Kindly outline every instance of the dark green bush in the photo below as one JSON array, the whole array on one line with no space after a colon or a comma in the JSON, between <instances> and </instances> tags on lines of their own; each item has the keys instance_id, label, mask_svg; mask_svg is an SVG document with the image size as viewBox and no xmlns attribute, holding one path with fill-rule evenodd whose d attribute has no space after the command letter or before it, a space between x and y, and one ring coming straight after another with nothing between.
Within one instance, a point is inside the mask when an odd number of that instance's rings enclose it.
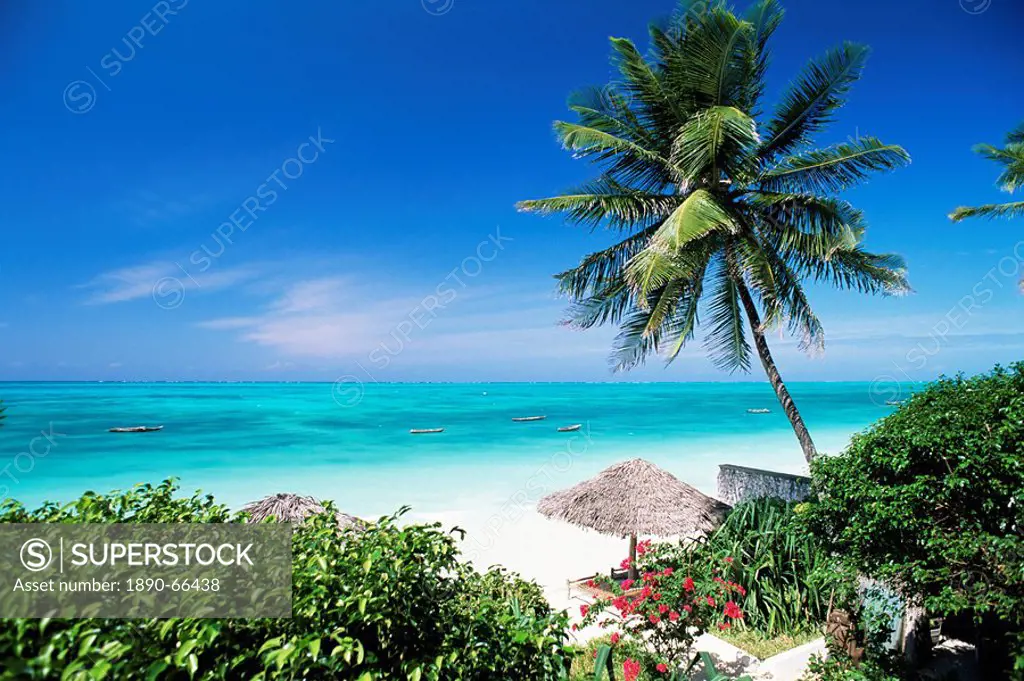
<instances>
[{"instance_id":1,"label":"dark green bush","mask_svg":"<svg viewBox=\"0 0 1024 681\"><path fill-rule=\"evenodd\" d=\"M38 679L61 678L255 679L276 678L341 679L555 679L563 672L570 657L565 646L566 616L551 612L538 587L499 570L480 575L459 562L456 540L437 525L398 526L398 516L382 518L364 531L339 534L330 514L313 517L295 532L293 542L293 617L289 619L61 620L0 620L0 679ZM108 495L88 494L64 508L51 503L31 512L12 502L0 507L0 522L236 522L241 519L207 496L175 497L176 487L169 481L157 487L147 485Z\"/></svg>"},{"instance_id":2,"label":"dark green bush","mask_svg":"<svg viewBox=\"0 0 1024 681\"><path fill-rule=\"evenodd\" d=\"M967 613L975 620L983 665L996 664L992 678L1009 676L1007 653L1016 658L1017 679L1024 674L1024 408L1024 363L976 377L943 379L914 395L906 405L854 439L841 456L818 458L812 465L813 488L818 498L805 517L818 538L857 571L885 581L922 602L928 611L940 615Z\"/></svg>"}]
</instances>

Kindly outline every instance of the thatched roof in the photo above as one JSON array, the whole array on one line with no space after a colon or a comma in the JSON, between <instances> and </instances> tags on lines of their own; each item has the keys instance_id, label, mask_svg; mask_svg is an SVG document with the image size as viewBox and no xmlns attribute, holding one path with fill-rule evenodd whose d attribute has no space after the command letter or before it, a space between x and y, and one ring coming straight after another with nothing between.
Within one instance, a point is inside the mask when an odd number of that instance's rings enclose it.
<instances>
[{"instance_id":1,"label":"thatched roof","mask_svg":"<svg viewBox=\"0 0 1024 681\"><path fill-rule=\"evenodd\" d=\"M274 516L278 522L288 522L301 523L310 515L325 513L326 509L314 498L310 496L302 496L286 493L279 493L248 504L242 510L250 514L247 522L254 523L263 522L267 517ZM336 512L338 527L342 529L364 529L366 525L365 521L345 513Z\"/></svg>"},{"instance_id":2,"label":"thatched roof","mask_svg":"<svg viewBox=\"0 0 1024 681\"><path fill-rule=\"evenodd\" d=\"M595 530L604 534L625 537L633 535L675 536L710 531L719 524L731 507L704 494L653 464L640 458L610 466L593 478L562 491L556 492L541 499L537 508L543 515Z\"/></svg>"}]
</instances>

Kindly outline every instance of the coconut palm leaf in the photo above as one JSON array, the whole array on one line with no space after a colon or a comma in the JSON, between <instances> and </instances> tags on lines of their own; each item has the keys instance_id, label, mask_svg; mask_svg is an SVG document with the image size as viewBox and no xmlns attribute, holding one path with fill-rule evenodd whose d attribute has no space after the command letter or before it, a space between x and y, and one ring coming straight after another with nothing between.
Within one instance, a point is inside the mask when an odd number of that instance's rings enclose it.
<instances>
[{"instance_id":1,"label":"coconut palm leaf","mask_svg":"<svg viewBox=\"0 0 1024 681\"><path fill-rule=\"evenodd\" d=\"M585 184L566 195L522 202L521 209L543 214L564 213L575 223L593 228L604 226L616 230L633 230L639 225L649 225L668 217L680 202L679 196L663 195L639 191L623 185L608 176L602 176L592 182Z\"/></svg>"},{"instance_id":2,"label":"coconut palm leaf","mask_svg":"<svg viewBox=\"0 0 1024 681\"><path fill-rule=\"evenodd\" d=\"M997 184L1003 191L1014 193L1024 186L1024 122L1007 135L1005 147L1001 148L986 144L977 145L973 151L1005 167L997 178ZM989 204L976 207L959 207L950 214L950 219L956 222L973 217L995 218L1024 216L1024 202L1009 202L1001 204Z\"/></svg>"},{"instance_id":3,"label":"coconut palm leaf","mask_svg":"<svg viewBox=\"0 0 1024 681\"><path fill-rule=\"evenodd\" d=\"M761 151L762 157L768 159L780 154L785 154L802 145L811 142L814 134L832 121L834 113L845 103L844 97L855 82L859 79L870 50L865 46L849 42L828 51L821 57L812 61L783 97L775 117L767 124L766 141Z\"/></svg>"},{"instance_id":4,"label":"coconut palm leaf","mask_svg":"<svg viewBox=\"0 0 1024 681\"><path fill-rule=\"evenodd\" d=\"M956 209L951 213L950 217L954 222L958 222L964 219L973 217L996 218L1003 218L1024 217L1024 202L1010 202L1002 204L989 204L976 207L960 207Z\"/></svg>"},{"instance_id":5,"label":"coconut palm leaf","mask_svg":"<svg viewBox=\"0 0 1024 681\"><path fill-rule=\"evenodd\" d=\"M785 158L762 174L761 180L762 186L770 190L828 194L841 192L866 180L872 172L893 170L909 163L911 157L898 145L888 145L873 137L863 137L820 150L812 150Z\"/></svg>"}]
</instances>

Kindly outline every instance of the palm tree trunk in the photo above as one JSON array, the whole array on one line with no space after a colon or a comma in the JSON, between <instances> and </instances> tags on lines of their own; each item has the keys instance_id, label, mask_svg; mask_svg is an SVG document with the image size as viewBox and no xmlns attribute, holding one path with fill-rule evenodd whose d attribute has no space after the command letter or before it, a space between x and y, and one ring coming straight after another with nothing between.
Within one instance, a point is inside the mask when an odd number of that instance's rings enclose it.
<instances>
[{"instance_id":1,"label":"palm tree trunk","mask_svg":"<svg viewBox=\"0 0 1024 681\"><path fill-rule=\"evenodd\" d=\"M816 454L816 450L810 434L794 402L785 385L772 356L761 326L761 322L757 308L745 284L741 281L737 281L738 291L752 330L756 349L768 378L786 415L789 420L803 451L808 464Z\"/></svg>"}]
</instances>

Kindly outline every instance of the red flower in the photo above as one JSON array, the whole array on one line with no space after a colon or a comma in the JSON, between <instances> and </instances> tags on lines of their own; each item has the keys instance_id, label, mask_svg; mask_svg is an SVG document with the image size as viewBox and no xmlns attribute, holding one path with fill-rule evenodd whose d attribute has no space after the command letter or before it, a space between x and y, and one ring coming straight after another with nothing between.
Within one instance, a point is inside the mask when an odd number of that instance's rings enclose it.
<instances>
[{"instance_id":1,"label":"red flower","mask_svg":"<svg viewBox=\"0 0 1024 681\"><path fill-rule=\"evenodd\" d=\"M690 577L686 577L683 583L684 590L689 591L694 591L694 580Z\"/></svg>"},{"instance_id":2,"label":"red flower","mask_svg":"<svg viewBox=\"0 0 1024 681\"><path fill-rule=\"evenodd\" d=\"M663 604L659 604L658 609L661 614L664 614L669 611L669 607L667 605Z\"/></svg>"},{"instance_id":3,"label":"red flower","mask_svg":"<svg viewBox=\"0 0 1024 681\"><path fill-rule=\"evenodd\" d=\"M581 616L586 617L588 613L589 609L589 605L584 604L580 606L580 610Z\"/></svg>"},{"instance_id":4,"label":"red flower","mask_svg":"<svg viewBox=\"0 0 1024 681\"><path fill-rule=\"evenodd\" d=\"M671 576L674 572L673 568L671 567L667 567L662 573L666 576Z\"/></svg>"},{"instance_id":5,"label":"red flower","mask_svg":"<svg viewBox=\"0 0 1024 681\"><path fill-rule=\"evenodd\" d=\"M621 569L625 570L630 568L631 566L631 561L629 557L626 557L620 564L620 569Z\"/></svg>"},{"instance_id":6,"label":"red flower","mask_svg":"<svg viewBox=\"0 0 1024 681\"><path fill-rule=\"evenodd\" d=\"M708 605L714 607L715 605L715 601L711 596L707 596L706 599Z\"/></svg>"},{"instance_id":7,"label":"red flower","mask_svg":"<svg viewBox=\"0 0 1024 681\"><path fill-rule=\"evenodd\" d=\"M667 665L664 663L658 663L656 666L657 671L661 673L667 673L668 669Z\"/></svg>"},{"instance_id":8,"label":"red flower","mask_svg":"<svg viewBox=\"0 0 1024 681\"><path fill-rule=\"evenodd\" d=\"M725 616L734 619L739 619L743 617L743 613L739 606L734 602L730 601L725 604L724 611Z\"/></svg>"},{"instance_id":9,"label":"red flower","mask_svg":"<svg viewBox=\"0 0 1024 681\"><path fill-rule=\"evenodd\" d=\"M597 656L597 651L596 649L592 651L592 657L596 658Z\"/></svg>"},{"instance_id":10,"label":"red flower","mask_svg":"<svg viewBox=\"0 0 1024 681\"><path fill-rule=\"evenodd\" d=\"M596 588L596 584L595 580L592 579L588 580L587 585L590 588Z\"/></svg>"},{"instance_id":11,"label":"red flower","mask_svg":"<svg viewBox=\"0 0 1024 681\"><path fill-rule=\"evenodd\" d=\"M717 626L721 630L725 630L730 628L730 623L726 622L727 623L722 623Z\"/></svg>"},{"instance_id":12,"label":"red flower","mask_svg":"<svg viewBox=\"0 0 1024 681\"><path fill-rule=\"evenodd\" d=\"M738 593L742 596L745 596L747 592L746 592L745 588L739 585L736 585L736 589Z\"/></svg>"},{"instance_id":13,"label":"red flower","mask_svg":"<svg viewBox=\"0 0 1024 681\"><path fill-rule=\"evenodd\" d=\"M630 579L625 579L621 584L622 591L623 590L629 590L632 586L634 584L634 580Z\"/></svg>"},{"instance_id":14,"label":"red flower","mask_svg":"<svg viewBox=\"0 0 1024 681\"><path fill-rule=\"evenodd\" d=\"M669 621L674 622L678 620L680 616L678 612L672 610L669 614Z\"/></svg>"},{"instance_id":15,"label":"red flower","mask_svg":"<svg viewBox=\"0 0 1024 681\"><path fill-rule=\"evenodd\" d=\"M575 624L572 624L571 628L573 631L577 631L578 629L578 625L574 623Z\"/></svg>"},{"instance_id":16,"label":"red flower","mask_svg":"<svg viewBox=\"0 0 1024 681\"><path fill-rule=\"evenodd\" d=\"M726 563L731 563L733 562L733 558L731 557L726 557L725 560Z\"/></svg>"},{"instance_id":17,"label":"red flower","mask_svg":"<svg viewBox=\"0 0 1024 681\"><path fill-rule=\"evenodd\" d=\"M661 593L654 593L653 596L652 596L655 601L659 601L661 598Z\"/></svg>"},{"instance_id":18,"label":"red flower","mask_svg":"<svg viewBox=\"0 0 1024 681\"><path fill-rule=\"evenodd\" d=\"M611 635L610 640L612 645L614 645L618 643L620 639L621 638L619 632L615 632Z\"/></svg>"},{"instance_id":19,"label":"red flower","mask_svg":"<svg viewBox=\"0 0 1024 681\"><path fill-rule=\"evenodd\" d=\"M638 555L643 555L650 549L651 545L651 540L645 540L638 543L636 547L636 551Z\"/></svg>"},{"instance_id":20,"label":"red flower","mask_svg":"<svg viewBox=\"0 0 1024 681\"><path fill-rule=\"evenodd\" d=\"M690 613L692 612L692 606L688 605L684 605L683 608L683 609L685 612Z\"/></svg>"},{"instance_id":21,"label":"red flower","mask_svg":"<svg viewBox=\"0 0 1024 681\"><path fill-rule=\"evenodd\" d=\"M631 659L626 659L623 664L623 670L625 681L636 681L640 673L641 669L640 663Z\"/></svg>"},{"instance_id":22,"label":"red flower","mask_svg":"<svg viewBox=\"0 0 1024 681\"><path fill-rule=\"evenodd\" d=\"M648 618L651 623L653 624L657 624L660 620L659 616L654 614L650 614Z\"/></svg>"}]
</instances>

